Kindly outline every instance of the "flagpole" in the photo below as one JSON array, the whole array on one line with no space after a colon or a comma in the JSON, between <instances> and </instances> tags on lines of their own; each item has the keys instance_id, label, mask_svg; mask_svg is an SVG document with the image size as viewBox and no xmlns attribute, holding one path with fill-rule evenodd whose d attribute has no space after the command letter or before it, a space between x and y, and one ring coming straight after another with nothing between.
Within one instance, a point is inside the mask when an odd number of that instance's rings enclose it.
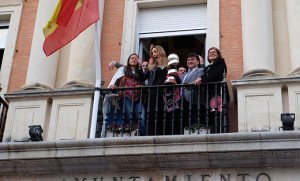
<instances>
[{"instance_id":1,"label":"flagpole","mask_svg":"<svg viewBox=\"0 0 300 181\"><path fill-rule=\"evenodd\" d=\"M95 88L94 101L93 107L91 124L90 135L90 139L91 139L95 138L97 121L99 104L100 95L101 79L101 59L100 40L100 30L99 19L95 24L95 32L96 36L95 41L95 57L96 75L96 81Z\"/></svg>"}]
</instances>

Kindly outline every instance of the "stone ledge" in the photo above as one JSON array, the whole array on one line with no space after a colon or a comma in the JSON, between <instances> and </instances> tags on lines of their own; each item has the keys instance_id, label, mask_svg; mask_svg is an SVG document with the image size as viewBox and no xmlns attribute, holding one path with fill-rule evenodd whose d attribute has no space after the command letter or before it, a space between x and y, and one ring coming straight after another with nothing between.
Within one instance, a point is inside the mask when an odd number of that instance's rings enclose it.
<instances>
[{"instance_id":1,"label":"stone ledge","mask_svg":"<svg viewBox=\"0 0 300 181\"><path fill-rule=\"evenodd\" d=\"M266 85L270 86L271 85L284 86L288 84L296 84L300 82L300 77L299 75L295 75L293 76L289 76L284 78L278 77L246 77L244 78L242 77L237 80L233 80L231 81L232 89L234 97L234 100L237 100L237 88L240 87L250 86L254 87Z\"/></svg>"},{"instance_id":2,"label":"stone ledge","mask_svg":"<svg viewBox=\"0 0 300 181\"><path fill-rule=\"evenodd\" d=\"M300 77L299 75L297 76L292 76L284 78L278 77L254 77L240 78L237 80L233 80L231 81L232 85L237 86L242 86L261 85L278 84L293 83L297 83L300 81Z\"/></svg>"},{"instance_id":3,"label":"stone ledge","mask_svg":"<svg viewBox=\"0 0 300 181\"><path fill-rule=\"evenodd\" d=\"M53 90L53 91L47 89L39 90L31 90L15 91L12 93L6 94L4 95L6 99L10 100L11 99L22 99L26 98L45 97L63 96L82 95L90 95L94 94L94 88L77 87L75 88L67 88L63 89L63 88Z\"/></svg>"},{"instance_id":4,"label":"stone ledge","mask_svg":"<svg viewBox=\"0 0 300 181\"><path fill-rule=\"evenodd\" d=\"M115 170L142 170L165 169L213 168L244 167L287 166L295 166L300 165L300 131L293 131L291 132L247 133L236 133L213 135L166 136L152 137L118 138L93 139L79 140L67 140L46 142L6 143L4 142L0 144L0 174L3 175L21 173L33 174L38 173L60 173Z\"/></svg>"}]
</instances>

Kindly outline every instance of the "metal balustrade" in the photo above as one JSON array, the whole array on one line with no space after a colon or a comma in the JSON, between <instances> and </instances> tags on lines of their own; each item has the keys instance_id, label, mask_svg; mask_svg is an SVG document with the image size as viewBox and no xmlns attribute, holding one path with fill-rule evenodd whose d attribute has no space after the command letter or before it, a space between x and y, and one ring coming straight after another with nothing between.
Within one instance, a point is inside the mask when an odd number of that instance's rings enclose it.
<instances>
[{"instance_id":1,"label":"metal balustrade","mask_svg":"<svg viewBox=\"0 0 300 181\"><path fill-rule=\"evenodd\" d=\"M226 80L221 82L205 83L200 86L196 86L192 84L184 85L171 85L147 86L131 88L101 89L100 94L99 106L96 137L100 138L110 137L139 136L176 135L183 135L185 131L188 134L201 134L228 133L229 129L228 118L228 105L229 97ZM134 113L133 99L131 99L130 115L126 118L125 101L120 105L119 99L127 97L125 93L120 98L118 93L122 91L126 92L126 90L132 90L139 91L139 104L137 117ZM142 116L142 103L145 107L145 119L144 119L146 130L144 134L141 134ZM185 89L192 93L188 100L183 99L183 90ZM176 96L179 92L180 99L176 101ZM134 91L132 91L134 97Z\"/></svg>"}]
</instances>

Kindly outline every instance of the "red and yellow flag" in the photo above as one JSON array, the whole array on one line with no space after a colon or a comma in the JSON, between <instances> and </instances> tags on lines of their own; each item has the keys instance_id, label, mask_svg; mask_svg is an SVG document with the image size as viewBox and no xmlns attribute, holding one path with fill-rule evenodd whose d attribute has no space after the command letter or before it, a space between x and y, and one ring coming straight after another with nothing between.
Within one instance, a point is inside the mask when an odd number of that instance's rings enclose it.
<instances>
[{"instance_id":1,"label":"red and yellow flag","mask_svg":"<svg viewBox=\"0 0 300 181\"><path fill-rule=\"evenodd\" d=\"M46 55L48 56L52 54L70 42L75 38L83 31L99 19L99 0L59 0L57 5L51 17L46 25L43 30L45 37L43 48Z\"/></svg>"}]
</instances>

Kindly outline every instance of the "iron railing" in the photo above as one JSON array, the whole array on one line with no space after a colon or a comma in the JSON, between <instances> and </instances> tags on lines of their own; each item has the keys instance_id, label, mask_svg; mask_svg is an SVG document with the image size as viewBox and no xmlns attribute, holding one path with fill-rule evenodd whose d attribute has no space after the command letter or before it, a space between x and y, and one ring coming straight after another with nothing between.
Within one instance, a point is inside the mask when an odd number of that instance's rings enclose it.
<instances>
[{"instance_id":1,"label":"iron railing","mask_svg":"<svg viewBox=\"0 0 300 181\"><path fill-rule=\"evenodd\" d=\"M153 135L174 135L191 134L227 133L229 132L228 115L228 105L229 97L226 80L221 82L204 83L200 86L196 86L192 84L184 85L173 85L147 86L131 88L101 89L100 95L96 137L110 137L109 134L114 137L118 136L122 137L126 135L132 136L132 133L140 137L143 121L147 130L142 134L146 136ZM125 103L118 100L126 98L126 94L118 94L122 91L131 90L139 91L139 99L135 103L139 102L138 113L134 115L134 100L131 99L130 115L126 116L126 108ZM183 95L184 89L192 93L188 96L189 100L186 100ZM142 104L146 107L144 120L142 118L143 108ZM133 98L135 93L133 92Z\"/></svg>"},{"instance_id":2,"label":"iron railing","mask_svg":"<svg viewBox=\"0 0 300 181\"><path fill-rule=\"evenodd\" d=\"M0 117L0 141L1 143L3 138L5 126L7 113L8 107L8 105L4 99L0 96L0 108L1 112Z\"/></svg>"}]
</instances>

